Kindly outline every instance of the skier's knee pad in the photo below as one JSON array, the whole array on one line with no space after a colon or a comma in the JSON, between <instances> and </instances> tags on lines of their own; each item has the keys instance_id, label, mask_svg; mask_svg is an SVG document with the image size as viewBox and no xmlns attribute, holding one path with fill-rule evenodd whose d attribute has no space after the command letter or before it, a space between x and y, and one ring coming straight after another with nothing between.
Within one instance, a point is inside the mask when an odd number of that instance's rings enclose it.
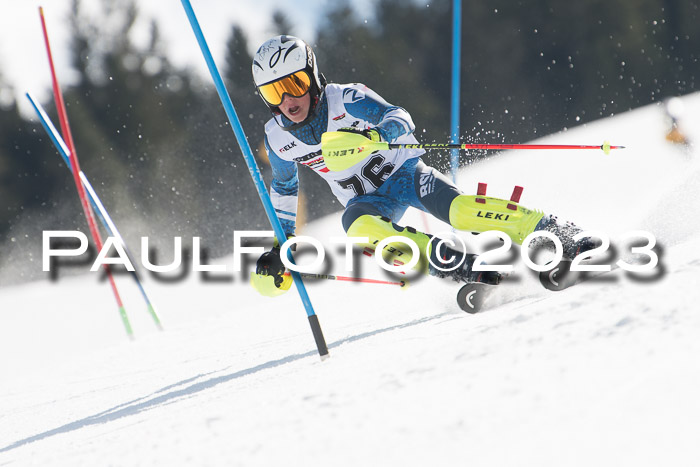
<instances>
[{"instance_id":1,"label":"skier's knee pad","mask_svg":"<svg viewBox=\"0 0 700 467\"><path fill-rule=\"evenodd\" d=\"M363 215L356 219L347 230L348 237L368 237L368 242L360 245L376 250L376 245L383 239L394 236L403 237L414 242L418 247L421 257L414 269L427 271L426 249L430 241L429 236L410 227L401 227L393 223L388 219L380 216L370 215ZM387 244L382 253L384 260L389 264L408 264L413 257L413 251L408 244L398 241Z\"/></svg>"},{"instance_id":2,"label":"skier's knee pad","mask_svg":"<svg viewBox=\"0 0 700 467\"><path fill-rule=\"evenodd\" d=\"M538 223L543 218L543 212L526 208L512 201L482 196L460 195L453 200L450 206L449 219L452 226L460 230L479 232L491 230L496 230L504 232L517 244L521 244L527 235L533 232Z\"/></svg>"}]
</instances>

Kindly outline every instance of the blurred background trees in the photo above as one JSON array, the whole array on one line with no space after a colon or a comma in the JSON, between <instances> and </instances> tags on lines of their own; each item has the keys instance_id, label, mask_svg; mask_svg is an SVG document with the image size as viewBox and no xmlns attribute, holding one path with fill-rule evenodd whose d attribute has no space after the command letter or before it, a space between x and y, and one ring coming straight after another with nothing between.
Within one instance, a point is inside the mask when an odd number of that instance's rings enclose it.
<instances>
[{"instance_id":1,"label":"blurred background trees","mask_svg":"<svg viewBox=\"0 0 700 467\"><path fill-rule=\"evenodd\" d=\"M100 0L104 14L110 17L109 27L92 22L74 0L71 27L70 55L78 80L63 89L81 165L130 243L144 234L171 244L174 235L201 236L213 256L230 252L231 230L269 227L237 144L209 79L171 64L156 24L151 24L149 45L137 48L129 37L138 13L135 1ZM700 86L700 0L586 0L578 2L494 0L490 2L463 2L461 131L464 142L522 142L670 97L697 91ZM371 21L359 18L349 1L340 0L320 15L316 37L304 37L315 49L321 69L331 83L362 82L413 115L419 139L428 142L447 142L449 132L451 36L451 0L434 0L430 4L395 0L376 0ZM0 74L0 270L27 253L37 259L43 229L86 229L70 176L39 125L20 115ZM251 53L259 44L250 44L243 25L232 25L223 70L228 88L254 152L258 154L266 179L269 175L261 145L264 123L270 116L256 94L250 74ZM308 219L341 209L324 182L301 166L300 171ZM270 35L296 32L281 8L270 20ZM429 163L447 171L444 154L429 154ZM55 122L52 102L45 104ZM12 276L19 281L26 275L21 272ZM476 157L464 155L462 164Z\"/></svg>"}]
</instances>

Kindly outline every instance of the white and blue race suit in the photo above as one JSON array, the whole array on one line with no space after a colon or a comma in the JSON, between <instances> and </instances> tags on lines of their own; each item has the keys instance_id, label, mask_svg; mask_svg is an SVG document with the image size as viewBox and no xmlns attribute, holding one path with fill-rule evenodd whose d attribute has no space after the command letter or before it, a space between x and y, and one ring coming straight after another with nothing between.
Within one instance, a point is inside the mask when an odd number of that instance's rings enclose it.
<instances>
[{"instance_id":1,"label":"white and blue race suit","mask_svg":"<svg viewBox=\"0 0 700 467\"><path fill-rule=\"evenodd\" d=\"M270 190L272 203L287 236L295 234L298 188L297 163L306 165L326 180L335 196L346 209L343 218L343 225L346 230L356 218L363 214L380 215L397 222L409 206L429 212L442 220L449 220L449 203L460 193L454 185L438 172L422 163L418 157L425 152L421 149L407 149L380 151L371 154L365 160L346 170L333 172L326 167L321 150L321 136L325 132L347 127L378 130L384 142L414 144L418 142L413 135L415 126L408 112L401 108L390 104L363 84L328 84L317 105L314 118L303 126L289 131L283 130L273 118L265 126L265 146L268 153L273 175ZM292 123L286 117L280 116L286 126Z\"/></svg>"}]
</instances>

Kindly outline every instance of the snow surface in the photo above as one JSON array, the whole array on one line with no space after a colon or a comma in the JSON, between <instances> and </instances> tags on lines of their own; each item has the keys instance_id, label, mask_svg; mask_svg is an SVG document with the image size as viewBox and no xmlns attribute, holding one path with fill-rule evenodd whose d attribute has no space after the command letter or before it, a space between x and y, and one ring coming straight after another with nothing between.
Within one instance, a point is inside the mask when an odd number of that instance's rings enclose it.
<instances>
[{"instance_id":1,"label":"snow surface","mask_svg":"<svg viewBox=\"0 0 700 467\"><path fill-rule=\"evenodd\" d=\"M145 283L159 309L166 331L157 332L130 278L117 279L137 336L133 342L126 339L108 286L94 274L1 289L0 300L0 465L369 465L697 465L700 458L700 315L700 224L696 202L700 198L699 151L671 145L663 139L669 126L661 105L653 105L543 139L550 143L597 144L606 139L629 148L606 156L596 151L510 152L462 170L460 185L471 194L479 181L488 182L491 196L508 197L514 183L525 186L522 204L555 213L585 227L609 233L615 244L626 231L646 229L658 238L661 261L654 279L638 282L618 270L557 294L544 290L521 264L491 299L491 309L476 315L463 314L455 305L456 284L428 277L407 288L325 281L307 284L332 357L320 362L300 299L294 291L273 300L260 297L237 275L229 282L205 283L195 278L169 285L147 277ZM681 127L692 140L700 141L700 93L683 98L686 111ZM342 233L338 213L307 226L303 232L323 240ZM446 228L412 211L403 222L435 232ZM370 259L361 261L362 275L382 278ZM333 272L343 274L342 261L335 261Z\"/></svg>"}]
</instances>

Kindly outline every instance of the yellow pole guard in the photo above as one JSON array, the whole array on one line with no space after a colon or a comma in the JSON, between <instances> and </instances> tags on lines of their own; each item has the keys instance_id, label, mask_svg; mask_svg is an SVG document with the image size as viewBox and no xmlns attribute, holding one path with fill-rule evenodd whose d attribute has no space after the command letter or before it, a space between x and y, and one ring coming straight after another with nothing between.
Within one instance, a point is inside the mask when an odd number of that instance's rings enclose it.
<instances>
[{"instance_id":1,"label":"yellow pole guard","mask_svg":"<svg viewBox=\"0 0 700 467\"><path fill-rule=\"evenodd\" d=\"M255 272L251 272L251 284L255 290L259 292L261 295L269 297L276 297L283 294L289 290L293 282L291 275L286 275L283 277L283 281L279 288L275 285L273 276L268 275L256 274Z\"/></svg>"},{"instance_id":2,"label":"yellow pole guard","mask_svg":"<svg viewBox=\"0 0 700 467\"><path fill-rule=\"evenodd\" d=\"M334 171L341 171L349 168L364 160L373 152L379 150L387 150L389 146L387 142L379 142L373 141L360 134L340 131L334 132L326 132L322 134L322 153L325 163L329 170Z\"/></svg>"}]
</instances>

